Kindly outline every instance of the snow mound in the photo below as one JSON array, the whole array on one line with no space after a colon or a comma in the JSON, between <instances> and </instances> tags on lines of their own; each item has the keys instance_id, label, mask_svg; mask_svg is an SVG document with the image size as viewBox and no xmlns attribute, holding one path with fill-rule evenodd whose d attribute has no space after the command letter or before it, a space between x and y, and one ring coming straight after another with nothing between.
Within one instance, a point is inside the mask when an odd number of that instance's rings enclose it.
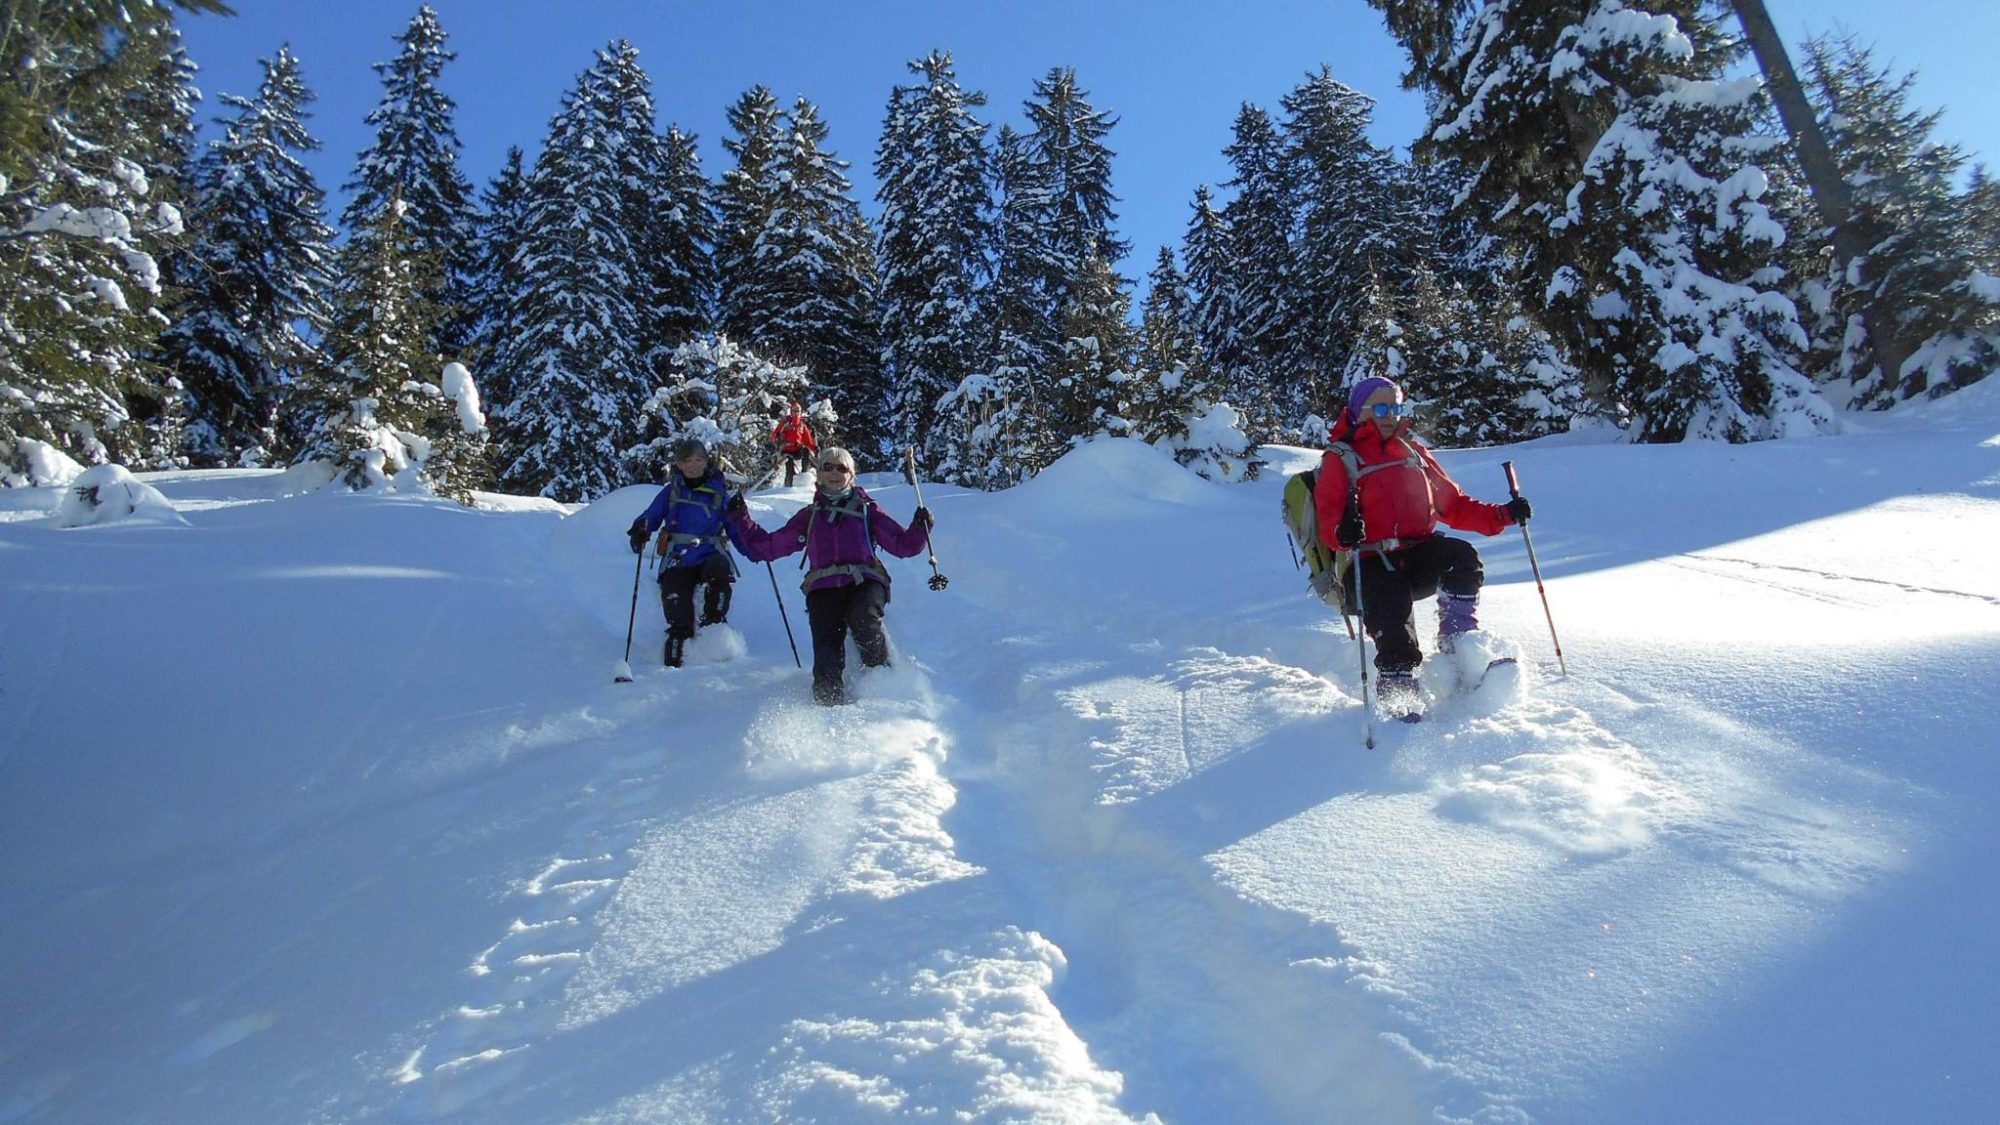
<instances>
[{"instance_id":1,"label":"snow mound","mask_svg":"<svg viewBox=\"0 0 2000 1125\"><path fill-rule=\"evenodd\" d=\"M129 519L183 526L188 525L169 500L156 489L135 477L121 465L101 465L85 470L76 476L63 491L53 514L58 527L73 528Z\"/></svg>"},{"instance_id":2,"label":"snow mound","mask_svg":"<svg viewBox=\"0 0 2000 1125\"><path fill-rule=\"evenodd\" d=\"M1172 503L1192 503L1210 500L1217 486L1178 464L1169 453L1137 439L1101 437L1084 444L1056 461L1020 488L1021 495L1039 498L1082 498L1082 504L1115 507L1133 498Z\"/></svg>"},{"instance_id":3,"label":"snow mound","mask_svg":"<svg viewBox=\"0 0 2000 1125\"><path fill-rule=\"evenodd\" d=\"M566 538L581 538L590 542L596 548L609 544L620 544L626 531L637 517L642 515L660 491L660 485L642 484L625 487L598 498L568 515L560 526L560 534Z\"/></svg>"}]
</instances>

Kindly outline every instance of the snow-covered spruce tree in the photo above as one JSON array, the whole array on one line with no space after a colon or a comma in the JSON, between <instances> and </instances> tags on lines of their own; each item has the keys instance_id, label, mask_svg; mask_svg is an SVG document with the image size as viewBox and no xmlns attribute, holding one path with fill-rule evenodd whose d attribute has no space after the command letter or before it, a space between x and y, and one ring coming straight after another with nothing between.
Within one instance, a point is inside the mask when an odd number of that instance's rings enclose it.
<instances>
[{"instance_id":1,"label":"snow-covered spruce tree","mask_svg":"<svg viewBox=\"0 0 2000 1125\"><path fill-rule=\"evenodd\" d=\"M131 464L154 470L184 469L190 467L188 431L189 414L184 387L179 379L169 373L162 376L159 392L150 417L145 420L144 431L146 444L134 452Z\"/></svg>"},{"instance_id":2,"label":"snow-covered spruce tree","mask_svg":"<svg viewBox=\"0 0 2000 1125\"><path fill-rule=\"evenodd\" d=\"M1564 391L1573 383L1546 334L1539 331L1514 303L1479 294L1456 277L1419 264L1396 303L1406 316L1395 344L1407 391L1419 404L1418 427L1434 443L1459 446L1496 444L1548 433L1570 416L1576 403Z\"/></svg>"},{"instance_id":3,"label":"snow-covered spruce tree","mask_svg":"<svg viewBox=\"0 0 2000 1125\"><path fill-rule=\"evenodd\" d=\"M1297 311L1285 357L1289 380L1281 404L1291 428L1328 410L1357 371L1373 370L1383 359L1379 350L1370 355L1362 340L1382 341L1389 321L1407 328L1416 320L1417 274L1439 261L1435 223L1420 205L1410 169L1366 137L1375 101L1338 81L1324 67L1284 97L1284 129L1300 219L1296 258ZM1287 440L1316 440L1319 434L1288 428Z\"/></svg>"},{"instance_id":4,"label":"snow-covered spruce tree","mask_svg":"<svg viewBox=\"0 0 2000 1125\"><path fill-rule=\"evenodd\" d=\"M469 293L476 326L468 354L482 373L481 394L490 410L512 402L513 390L505 380L505 370L494 363L506 343L517 336L523 326L518 318L526 298L522 260L529 186L520 147L510 145L500 171L488 185L482 198L476 266Z\"/></svg>"},{"instance_id":5,"label":"snow-covered spruce tree","mask_svg":"<svg viewBox=\"0 0 2000 1125\"><path fill-rule=\"evenodd\" d=\"M181 287L176 320L163 336L161 353L185 387L188 454L196 465L267 464L281 446L277 425L282 393L324 361L313 341L329 327L333 231L325 220L324 195L299 155L320 148L304 123L313 95L304 84L297 57L281 48L274 59L263 61L264 78L255 99L223 94L221 103L235 112L196 165L190 251L176 258Z\"/></svg>"},{"instance_id":6,"label":"snow-covered spruce tree","mask_svg":"<svg viewBox=\"0 0 2000 1125\"><path fill-rule=\"evenodd\" d=\"M771 167L772 177L767 193L772 209L751 247L751 274L760 280L738 308L757 328L752 343L758 353L784 364L805 366L812 381L813 397L831 397L844 419L842 440L862 452L875 452L883 439L881 347L875 312L874 233L861 214L846 173L847 164L823 147L828 130L814 105L801 96L787 116L785 136Z\"/></svg>"},{"instance_id":7,"label":"snow-covered spruce tree","mask_svg":"<svg viewBox=\"0 0 2000 1125\"><path fill-rule=\"evenodd\" d=\"M1509 281L1513 275L1504 245L1450 206L1466 176L1453 162L1406 167L1434 253L1417 261L1403 301L1410 367L1423 385L1427 402L1419 421L1432 441L1448 444L1490 444L1560 431L1582 408L1580 380Z\"/></svg>"},{"instance_id":8,"label":"snow-covered spruce tree","mask_svg":"<svg viewBox=\"0 0 2000 1125\"><path fill-rule=\"evenodd\" d=\"M1058 314L1069 305L1072 290L1094 269L1093 259L1100 257L1114 269L1129 250L1129 243L1115 235L1117 197L1111 191L1111 152L1106 141L1118 118L1094 107L1078 84L1074 69L1057 67L1037 82L1024 109L1030 128L1020 139L1020 157L1032 171L1014 186L1024 197L1015 202L1034 214L1047 250L1042 266L1052 273L1044 279L1051 310Z\"/></svg>"},{"instance_id":9,"label":"snow-covered spruce tree","mask_svg":"<svg viewBox=\"0 0 2000 1125\"><path fill-rule=\"evenodd\" d=\"M326 464L336 480L353 489L422 487L469 504L471 489L486 485L481 448L485 432L476 392L460 364L447 365L432 349L443 310L430 301L440 267L434 252L423 249L404 223L404 211L394 198L371 220L367 238L352 239L341 250L337 267L342 277L325 346L329 364L302 384L296 397L301 420L309 420L306 441L293 462Z\"/></svg>"},{"instance_id":10,"label":"snow-covered spruce tree","mask_svg":"<svg viewBox=\"0 0 2000 1125\"><path fill-rule=\"evenodd\" d=\"M374 141L359 157L353 180L343 187L353 192L341 220L352 238L378 228L371 220L393 199L400 199L406 211L404 220L418 250L438 258L442 268L426 300L443 310L433 348L451 358L464 354L476 335L476 314L471 296L472 278L477 270L479 222L471 185L457 165L460 143L454 123L455 103L436 85L445 65L457 57L445 45L447 37L435 12L424 4L401 35L393 37L402 49L394 60L374 65L384 84L383 99L365 120L377 130Z\"/></svg>"},{"instance_id":11,"label":"snow-covered spruce tree","mask_svg":"<svg viewBox=\"0 0 2000 1125\"><path fill-rule=\"evenodd\" d=\"M490 430L481 395L471 371L458 362L446 362L436 384L420 380L419 389L427 396L435 385L440 400L427 415L429 450L423 466L424 478L435 493L471 506L474 502L473 491L491 489L496 481Z\"/></svg>"},{"instance_id":12,"label":"snow-covered spruce tree","mask_svg":"<svg viewBox=\"0 0 2000 1125\"><path fill-rule=\"evenodd\" d=\"M1139 337L1134 362L1134 380L1125 414L1133 435L1151 443L1185 436L1186 423L1198 402L1211 396L1207 363L1194 331L1194 309L1185 279L1170 247L1161 246L1148 281L1148 290L1141 312Z\"/></svg>"},{"instance_id":13,"label":"snow-covered spruce tree","mask_svg":"<svg viewBox=\"0 0 2000 1125\"><path fill-rule=\"evenodd\" d=\"M596 64L581 75L554 120L529 182L518 265L522 276L521 299L512 314L520 329L491 360L512 396L499 413L501 486L507 491L573 502L598 497L626 482L619 455L637 441L641 405L649 390L641 347L638 296L643 283L632 232L624 221L627 199L603 53Z\"/></svg>"},{"instance_id":14,"label":"snow-covered spruce tree","mask_svg":"<svg viewBox=\"0 0 2000 1125\"><path fill-rule=\"evenodd\" d=\"M646 367L659 378L669 368L673 349L712 330L717 296L717 276L710 249L715 241L715 218L711 186L701 171L696 138L670 124L659 146L659 164L650 189L651 209L646 229L646 258L652 267L647 315L649 323Z\"/></svg>"},{"instance_id":15,"label":"snow-covered spruce tree","mask_svg":"<svg viewBox=\"0 0 2000 1125\"><path fill-rule=\"evenodd\" d=\"M670 471L672 442L687 434L707 443L728 470L756 477L774 458L768 436L792 400L805 403L811 382L804 366L780 366L721 336L709 334L687 341L672 351L668 376L642 404L645 438L626 451L625 458L634 479L660 480ZM839 422L829 404L816 402L810 416L816 430Z\"/></svg>"},{"instance_id":16,"label":"snow-covered spruce tree","mask_svg":"<svg viewBox=\"0 0 2000 1125\"><path fill-rule=\"evenodd\" d=\"M1222 401L1193 327L1194 307L1184 278L1169 247L1162 246L1149 280L1149 290L1143 307L1133 381L1129 384L1125 411L1133 436L1171 450L1178 462L1211 479L1248 480L1257 474L1254 446L1242 432L1241 414Z\"/></svg>"},{"instance_id":17,"label":"snow-covered spruce tree","mask_svg":"<svg viewBox=\"0 0 2000 1125\"><path fill-rule=\"evenodd\" d=\"M1581 371L1595 411L1627 423L1636 440L1676 440L1692 436L1744 441L1831 426L1830 408L1785 360L1783 350L1803 343L1792 307L1778 292L1772 252L1784 234L1759 201L1767 180L1754 162L1771 144L1751 134L1757 83L1719 79L1742 52L1702 0L1654 0L1639 7L1616 0L1495 0L1456 24L1457 6L1436 6L1443 32L1412 37L1412 81L1430 90L1435 125L1419 145L1420 154L1456 158L1476 171L1464 200L1517 251L1522 283L1540 295L1537 314ZM1400 35L1398 12L1427 6L1413 0L1372 0Z\"/></svg>"},{"instance_id":18,"label":"snow-covered spruce tree","mask_svg":"<svg viewBox=\"0 0 2000 1125\"><path fill-rule=\"evenodd\" d=\"M1847 285L1823 218L1800 167L1795 147L1788 139L1759 162L1769 181L1762 199L1774 220L1788 233L1774 260L1784 273L1780 292L1794 304L1804 341L1788 351L1793 366L1827 390L1830 401L1845 397L1837 383L1846 381L1841 361L1846 348L1848 311L1839 307L1837 298ZM1781 137L1784 127L1769 107L1760 112L1760 132Z\"/></svg>"},{"instance_id":19,"label":"snow-covered spruce tree","mask_svg":"<svg viewBox=\"0 0 2000 1125\"><path fill-rule=\"evenodd\" d=\"M186 215L191 208L193 171L197 138L195 107L202 95L193 85L197 68L185 49L178 27L170 23L130 42L126 50L133 79L122 115L123 138L113 143L142 167L149 182L149 196L156 204L169 203ZM127 393L127 406L139 434L128 443L125 461L130 469L186 468L187 404L185 390L162 357L158 339L143 352L136 379ZM176 233L160 232L166 252L156 257L161 273L161 308L171 320L182 302L181 277L191 232L184 228Z\"/></svg>"},{"instance_id":20,"label":"snow-covered spruce tree","mask_svg":"<svg viewBox=\"0 0 2000 1125\"><path fill-rule=\"evenodd\" d=\"M968 375L957 387L940 397L937 404L936 443L943 451L927 468L927 475L975 488L1000 489L1018 483L1026 474L1013 455L1027 400L1009 390L1025 386L1025 372L1003 362L995 362L990 370Z\"/></svg>"},{"instance_id":21,"label":"snow-covered spruce tree","mask_svg":"<svg viewBox=\"0 0 2000 1125\"><path fill-rule=\"evenodd\" d=\"M635 297L641 324L640 348L647 382L664 379L674 349L709 328L714 288L713 267L707 247L713 237L713 218L693 139L673 128L664 138L657 132L657 115L648 75L640 65L636 48L621 39L607 51L605 61L613 135L619 139L618 156L626 189L625 214L635 254L632 273L643 280Z\"/></svg>"},{"instance_id":22,"label":"snow-covered spruce tree","mask_svg":"<svg viewBox=\"0 0 2000 1125\"><path fill-rule=\"evenodd\" d=\"M1252 431L1281 438L1291 436L1298 412L1292 361L1294 325L1305 299L1299 290L1293 246L1294 196L1286 150L1267 110L1245 102L1232 127L1232 141L1224 150L1234 174L1226 185L1236 193L1221 211L1229 232L1228 253L1219 265L1231 319L1227 337L1233 342L1216 353L1218 370L1228 397L1244 406Z\"/></svg>"},{"instance_id":23,"label":"snow-covered spruce tree","mask_svg":"<svg viewBox=\"0 0 2000 1125\"><path fill-rule=\"evenodd\" d=\"M760 340L762 311L774 307L780 280L764 276L756 252L757 241L775 207L774 193L777 161L784 138L784 114L771 90L759 84L743 94L725 113L733 135L723 139L723 146L734 160L734 166L724 172L715 193L716 235L714 258L719 284L719 327L723 335L752 346Z\"/></svg>"},{"instance_id":24,"label":"snow-covered spruce tree","mask_svg":"<svg viewBox=\"0 0 2000 1125\"><path fill-rule=\"evenodd\" d=\"M1061 275L1048 216L1045 168L1029 159L1023 136L1004 124L999 130L994 157L999 198L994 273L984 301L988 329L979 370L939 402L940 425L948 432L939 442L958 445L958 451L938 454L940 465L962 465L967 476L943 478L982 487L1004 487L1022 480L1031 471L1016 452L1024 448L1024 432L1061 355L1060 320L1049 298L1051 278Z\"/></svg>"},{"instance_id":25,"label":"snow-covered spruce tree","mask_svg":"<svg viewBox=\"0 0 2000 1125\"><path fill-rule=\"evenodd\" d=\"M11 8L0 41L0 292L0 467L8 480L31 480L30 462L52 464L44 448L52 445L83 464L131 457L156 443L132 420L134 400L157 397L161 388L144 363L162 324L153 306L161 294L159 255L182 229L180 210L157 193L149 171L170 164L181 141L186 104L194 96L178 59L175 11L219 11L213 0L178 0L142 6L101 2Z\"/></svg>"},{"instance_id":26,"label":"snow-covered spruce tree","mask_svg":"<svg viewBox=\"0 0 2000 1125\"><path fill-rule=\"evenodd\" d=\"M1131 299L1121 278L1104 255L1088 258L1063 313L1064 352L1041 413L1036 458L1047 457L1032 468L1038 471L1079 441L1096 435L1130 436L1133 428L1125 415L1136 380L1134 374L1137 339L1130 322Z\"/></svg>"},{"instance_id":27,"label":"snow-covered spruce tree","mask_svg":"<svg viewBox=\"0 0 2000 1125\"><path fill-rule=\"evenodd\" d=\"M1960 148L1933 138L1940 113L1918 111L1908 104L1914 74L1895 75L1875 63L1871 52L1851 38L1821 38L1806 43L1804 74L1807 91L1852 196L1853 222L1865 231L1866 253L1834 296L1847 328L1838 373L1852 383L1856 404L1884 407L1902 399L1936 396L1983 378L2000 363L2000 284L1988 272L1976 225L1956 184L1966 158ZM1894 378L1876 367L1860 307L1872 310L1874 323L1894 325L1914 351ZM1815 243L1825 240L1825 231L1813 231Z\"/></svg>"},{"instance_id":28,"label":"snow-covered spruce tree","mask_svg":"<svg viewBox=\"0 0 2000 1125\"><path fill-rule=\"evenodd\" d=\"M938 425L939 401L981 367L989 336L982 303L995 235L987 127L972 111L987 102L984 94L960 86L949 52L935 52L908 65L923 81L892 90L876 161L880 215L877 253L884 366L890 405L889 433L897 445L916 448L925 465L934 466L951 459L958 434Z\"/></svg>"},{"instance_id":29,"label":"snow-covered spruce tree","mask_svg":"<svg viewBox=\"0 0 2000 1125\"><path fill-rule=\"evenodd\" d=\"M1207 184L1196 188L1190 221L1182 242L1194 337L1221 395L1238 397L1238 404L1268 401L1268 388L1231 388L1228 372L1243 364L1249 347L1240 330L1243 319L1237 315L1237 293L1234 282L1232 233Z\"/></svg>"},{"instance_id":30,"label":"snow-covered spruce tree","mask_svg":"<svg viewBox=\"0 0 2000 1125\"><path fill-rule=\"evenodd\" d=\"M1979 268L1990 274L2000 276L2000 181L1991 176L1984 164L1975 164L1968 178L1963 200L1964 213Z\"/></svg>"},{"instance_id":31,"label":"snow-covered spruce tree","mask_svg":"<svg viewBox=\"0 0 2000 1125\"><path fill-rule=\"evenodd\" d=\"M999 166L1002 191L999 269L994 289L997 338L989 353L996 358L991 367L1020 373L1003 392L1023 407L1013 415L1030 429L1008 446L1023 459L1023 470L1032 473L1047 463L1049 451L1095 431L1054 386L1070 353L1065 321L1099 262L1112 269L1129 248L1114 232L1116 198L1110 190L1111 153L1104 141L1117 119L1091 106L1072 69L1056 68L1038 82L1024 108L1031 129L1020 135L1003 129ZM1095 304L1099 295L1083 298L1083 306Z\"/></svg>"}]
</instances>

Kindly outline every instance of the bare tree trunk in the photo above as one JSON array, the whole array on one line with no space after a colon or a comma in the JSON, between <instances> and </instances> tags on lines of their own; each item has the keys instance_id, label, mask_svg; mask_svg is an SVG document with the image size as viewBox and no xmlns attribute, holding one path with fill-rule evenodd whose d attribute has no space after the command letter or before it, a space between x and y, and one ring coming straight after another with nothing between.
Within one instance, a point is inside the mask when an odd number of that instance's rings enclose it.
<instances>
[{"instance_id":1,"label":"bare tree trunk","mask_svg":"<svg viewBox=\"0 0 2000 1125\"><path fill-rule=\"evenodd\" d=\"M1865 274L1870 241L1856 220L1850 191L1809 104L1763 0L1731 0L1749 40L1783 124L1795 145L1811 196L1832 234L1836 257L1844 275L1860 259ZM1874 356L1887 386L1900 388L1903 364L1911 350L1869 300L1861 302L1860 311Z\"/></svg>"}]
</instances>

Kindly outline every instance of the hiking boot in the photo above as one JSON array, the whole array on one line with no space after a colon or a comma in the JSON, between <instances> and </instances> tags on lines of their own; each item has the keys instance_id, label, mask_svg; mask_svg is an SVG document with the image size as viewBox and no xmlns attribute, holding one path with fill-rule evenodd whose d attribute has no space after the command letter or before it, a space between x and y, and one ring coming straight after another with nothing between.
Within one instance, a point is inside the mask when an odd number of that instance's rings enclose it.
<instances>
[{"instance_id":1,"label":"hiking boot","mask_svg":"<svg viewBox=\"0 0 2000 1125\"><path fill-rule=\"evenodd\" d=\"M839 706L848 702L843 682L838 680L814 680L812 694L815 703L824 706Z\"/></svg>"},{"instance_id":2,"label":"hiking boot","mask_svg":"<svg viewBox=\"0 0 2000 1125\"><path fill-rule=\"evenodd\" d=\"M1409 671L1381 671L1378 676L1376 690L1379 707L1385 712L1397 714L1415 711L1420 705L1421 698L1415 673Z\"/></svg>"},{"instance_id":3,"label":"hiking boot","mask_svg":"<svg viewBox=\"0 0 2000 1125\"><path fill-rule=\"evenodd\" d=\"M1455 651L1456 639L1458 635L1478 629L1477 611L1479 599L1478 594L1463 595L1440 591L1438 595L1438 615L1437 652L1450 653Z\"/></svg>"},{"instance_id":4,"label":"hiking boot","mask_svg":"<svg viewBox=\"0 0 2000 1125\"><path fill-rule=\"evenodd\" d=\"M665 666L669 668L679 668L683 666L683 658L686 639L670 636L666 639L663 660Z\"/></svg>"}]
</instances>

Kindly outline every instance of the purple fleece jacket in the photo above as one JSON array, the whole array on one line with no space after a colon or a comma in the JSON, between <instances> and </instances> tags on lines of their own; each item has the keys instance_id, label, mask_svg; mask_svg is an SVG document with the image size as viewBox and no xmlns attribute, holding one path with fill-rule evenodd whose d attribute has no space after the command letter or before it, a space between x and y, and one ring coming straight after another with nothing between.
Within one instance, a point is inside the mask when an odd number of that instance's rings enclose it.
<instances>
[{"instance_id":1,"label":"purple fleece jacket","mask_svg":"<svg viewBox=\"0 0 2000 1125\"><path fill-rule=\"evenodd\" d=\"M853 495L869 513L865 522L856 515L833 510L824 494L816 491L814 502L798 511L781 529L765 533L746 513L734 513L731 518L745 556L753 561L770 562L806 548L808 570L875 561L874 545L900 558L914 557L924 549L926 537L922 528L906 528L890 517L857 485ZM807 585L807 592L853 584L858 579L846 573L825 576ZM889 577L883 569L880 581L887 586Z\"/></svg>"}]
</instances>

